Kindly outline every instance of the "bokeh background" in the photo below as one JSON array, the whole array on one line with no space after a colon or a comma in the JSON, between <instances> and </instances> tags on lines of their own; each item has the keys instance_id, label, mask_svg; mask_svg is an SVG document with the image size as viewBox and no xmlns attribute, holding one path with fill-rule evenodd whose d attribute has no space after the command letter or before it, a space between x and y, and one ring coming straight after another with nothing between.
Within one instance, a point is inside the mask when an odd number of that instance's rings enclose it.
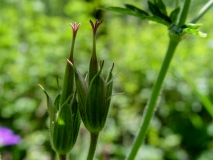
<instances>
[{"instance_id":1,"label":"bokeh background","mask_svg":"<svg viewBox=\"0 0 213 160\"><path fill-rule=\"evenodd\" d=\"M100 135L96 159L101 160L123 160L131 145L140 125L145 107L149 98L165 53L168 41L167 28L161 25L140 20L136 18L115 13L96 10L99 6L121 6L125 3L130 3L148 11L147 1L136 0L132 1L124 0L111 0L105 1L93 0L0 0L0 126L6 126L22 137L22 141L17 145L0 147L1 156L3 160L48 160L55 159L55 155L49 143L48 130L48 117L45 96L37 84L41 84L54 98L59 91L56 80L57 76L61 87L66 61L70 50L72 31L69 23L82 23L77 35L74 59L77 67L84 75L88 70L89 57L92 49L92 32L89 20L101 19L103 21L98 32L97 48L98 58L105 61L104 73L108 72L113 62L115 63L114 73L118 75L115 81L114 95L106 127ZM207 38L201 38L191 35L179 45L165 80L159 103L143 146L139 151L136 160L212 160L213 154L213 104L213 27L213 8L198 22L205 24L199 29L209 34ZM89 144L89 135L82 123L77 142L70 154L70 160L85 160ZM188 21L199 11L206 1L193 1ZM165 0L169 13L174 7L174 1ZM177 1L181 5L183 1Z\"/></svg>"}]
</instances>

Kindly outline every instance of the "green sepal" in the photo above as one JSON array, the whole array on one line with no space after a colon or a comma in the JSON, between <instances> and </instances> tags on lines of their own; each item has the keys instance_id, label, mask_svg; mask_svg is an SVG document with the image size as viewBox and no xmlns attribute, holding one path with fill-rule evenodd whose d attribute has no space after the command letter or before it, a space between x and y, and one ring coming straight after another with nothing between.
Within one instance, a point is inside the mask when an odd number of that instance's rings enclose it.
<instances>
[{"instance_id":1,"label":"green sepal","mask_svg":"<svg viewBox=\"0 0 213 160\"><path fill-rule=\"evenodd\" d=\"M85 106L86 108L86 102L88 91L88 87L86 82L83 76L75 69L75 78L76 86L78 97L79 108L81 117L84 123L86 120L86 111Z\"/></svg>"},{"instance_id":2,"label":"green sepal","mask_svg":"<svg viewBox=\"0 0 213 160\"><path fill-rule=\"evenodd\" d=\"M72 122L72 113L70 108L68 104L65 104L60 110L56 118L56 120L54 126L52 138L52 142L54 150L59 154L67 154L71 149L73 145L72 142L72 131L73 133L72 127L73 129Z\"/></svg>"},{"instance_id":3,"label":"green sepal","mask_svg":"<svg viewBox=\"0 0 213 160\"><path fill-rule=\"evenodd\" d=\"M54 114L56 114L60 107L60 105L61 93L59 93L56 97L54 103Z\"/></svg>"},{"instance_id":4,"label":"green sepal","mask_svg":"<svg viewBox=\"0 0 213 160\"><path fill-rule=\"evenodd\" d=\"M171 12L169 16L173 24L174 23L175 23L177 19L178 15L180 11L180 7L175 8L172 12Z\"/></svg>"},{"instance_id":5,"label":"green sepal","mask_svg":"<svg viewBox=\"0 0 213 160\"><path fill-rule=\"evenodd\" d=\"M159 6L157 6L151 2L149 0L148 2L149 8L153 15L154 15L163 19L169 23L172 23L171 19L165 14L161 12L161 10L157 7Z\"/></svg>"},{"instance_id":6,"label":"green sepal","mask_svg":"<svg viewBox=\"0 0 213 160\"><path fill-rule=\"evenodd\" d=\"M67 154L73 147L76 141L79 129L80 123L80 119L78 113L77 103L75 97L75 96L71 95L60 108L60 109L57 114L54 124L53 131L51 139L52 141L52 145L57 154ZM71 96L72 98L71 102L70 103Z\"/></svg>"},{"instance_id":7,"label":"green sepal","mask_svg":"<svg viewBox=\"0 0 213 160\"><path fill-rule=\"evenodd\" d=\"M97 133L101 131L103 128L106 121L106 112L105 114L106 109L107 91L106 82L102 76L101 77L101 73L103 66L103 62L102 64L99 73L93 78L89 87L89 89L86 104L87 123L85 125L88 130L93 133Z\"/></svg>"},{"instance_id":8,"label":"green sepal","mask_svg":"<svg viewBox=\"0 0 213 160\"><path fill-rule=\"evenodd\" d=\"M55 118L54 109L55 108L53 102L53 101L49 95L39 83L39 87L42 89L46 96L47 103L47 107L50 119L50 125L51 125L53 121L54 123L54 116Z\"/></svg>"},{"instance_id":9,"label":"green sepal","mask_svg":"<svg viewBox=\"0 0 213 160\"><path fill-rule=\"evenodd\" d=\"M78 103L76 97L76 93L75 91L73 98L71 99L70 106L69 104L72 114L72 127L73 125L72 139L73 147L76 142L80 126L81 120L80 116Z\"/></svg>"},{"instance_id":10,"label":"green sepal","mask_svg":"<svg viewBox=\"0 0 213 160\"><path fill-rule=\"evenodd\" d=\"M67 63L66 66L64 77L64 80L62 90L60 101L60 106L62 106L62 105L66 100L69 95L73 92L74 86L74 70L73 66L72 66Z\"/></svg>"},{"instance_id":11,"label":"green sepal","mask_svg":"<svg viewBox=\"0 0 213 160\"><path fill-rule=\"evenodd\" d=\"M106 104L107 102L106 107L107 111L106 109L105 113L108 114L108 112L111 100L113 85L113 76L112 72L114 67L114 64L113 64L107 79L106 82L107 80L107 100Z\"/></svg>"},{"instance_id":12,"label":"green sepal","mask_svg":"<svg viewBox=\"0 0 213 160\"><path fill-rule=\"evenodd\" d=\"M75 82L78 98L78 102L80 114L81 118L85 125L85 122L87 122L86 111L85 111L86 106L86 102L88 91L88 87L86 81L83 76L79 73L75 67L74 65L73 67L72 61L71 63L68 59L68 63L74 68L75 76L75 80L76 84Z\"/></svg>"},{"instance_id":13,"label":"green sepal","mask_svg":"<svg viewBox=\"0 0 213 160\"><path fill-rule=\"evenodd\" d=\"M97 60L96 55L93 55L93 53L90 59L90 63L88 77L88 83L89 85L95 75L98 73L98 64Z\"/></svg>"}]
</instances>

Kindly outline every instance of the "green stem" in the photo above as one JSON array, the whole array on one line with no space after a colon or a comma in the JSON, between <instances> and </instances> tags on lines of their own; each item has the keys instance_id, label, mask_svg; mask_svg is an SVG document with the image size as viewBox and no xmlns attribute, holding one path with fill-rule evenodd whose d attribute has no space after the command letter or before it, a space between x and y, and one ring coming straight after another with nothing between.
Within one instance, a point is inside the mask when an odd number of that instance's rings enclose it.
<instances>
[{"instance_id":1,"label":"green stem","mask_svg":"<svg viewBox=\"0 0 213 160\"><path fill-rule=\"evenodd\" d=\"M188 12L190 7L191 1L192 0L185 0L184 3L182 11L180 17L178 24L178 27L182 27L184 25L187 18Z\"/></svg>"},{"instance_id":2,"label":"green stem","mask_svg":"<svg viewBox=\"0 0 213 160\"><path fill-rule=\"evenodd\" d=\"M87 160L93 160L93 159L96 149L98 139L99 133L90 133L90 139L91 137L90 141L90 145L89 152L87 158Z\"/></svg>"},{"instance_id":3,"label":"green stem","mask_svg":"<svg viewBox=\"0 0 213 160\"><path fill-rule=\"evenodd\" d=\"M175 38L177 37L170 36L170 39L167 51L163 62L155 84L153 88L151 96L145 113L143 119L139 132L132 146L130 153L127 157L126 160L134 160L135 157L140 147L143 142L147 131L151 120L154 114L155 109L157 104L157 102L162 86L164 80L169 67L170 63L175 52L176 48L179 43L179 40ZM187 17L191 1L192 0L185 0L184 5L178 24L178 26L181 26L186 23L185 22Z\"/></svg>"},{"instance_id":4,"label":"green stem","mask_svg":"<svg viewBox=\"0 0 213 160\"><path fill-rule=\"evenodd\" d=\"M139 132L135 140L130 153L126 159L127 160L133 160L135 157L137 153L137 152L141 145L144 139L149 126L151 120L155 110L156 105L162 85L170 63L176 48L179 42L170 40L167 52L162 65L156 82L153 89L150 100L148 104L147 109L144 115L143 121Z\"/></svg>"},{"instance_id":5,"label":"green stem","mask_svg":"<svg viewBox=\"0 0 213 160\"><path fill-rule=\"evenodd\" d=\"M65 153L65 155L59 154L58 157L59 160L66 160L67 156Z\"/></svg>"},{"instance_id":6,"label":"green stem","mask_svg":"<svg viewBox=\"0 0 213 160\"><path fill-rule=\"evenodd\" d=\"M204 14L210 9L213 4L213 0L210 0L210 1L205 4L207 5L204 5L204 6L199 12L191 21L191 23L195 23L202 17L203 17Z\"/></svg>"}]
</instances>

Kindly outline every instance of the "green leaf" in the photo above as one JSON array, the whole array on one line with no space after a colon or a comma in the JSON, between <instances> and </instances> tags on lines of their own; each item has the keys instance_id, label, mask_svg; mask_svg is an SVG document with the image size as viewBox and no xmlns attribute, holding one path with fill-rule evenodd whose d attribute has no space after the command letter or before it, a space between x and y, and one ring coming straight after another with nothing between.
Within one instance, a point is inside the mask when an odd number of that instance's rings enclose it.
<instances>
[{"instance_id":1,"label":"green leaf","mask_svg":"<svg viewBox=\"0 0 213 160\"><path fill-rule=\"evenodd\" d=\"M175 23L177 19L178 15L180 11L180 7L177 7L177 8L173 10L170 14L170 16L169 16L173 23Z\"/></svg>"},{"instance_id":2,"label":"green leaf","mask_svg":"<svg viewBox=\"0 0 213 160\"><path fill-rule=\"evenodd\" d=\"M73 119L72 123L73 129L75 132L71 133L73 134L73 142L75 143L77 138L80 125L81 121L79 110L79 107L76 96L76 92L75 92L73 97L72 97L71 101L69 105L72 113L72 119Z\"/></svg>"},{"instance_id":3,"label":"green leaf","mask_svg":"<svg viewBox=\"0 0 213 160\"><path fill-rule=\"evenodd\" d=\"M130 4L125 4L125 7L128 9L135 11L140 14L143 15L149 16L149 14L143 10L141 10L141 9L134 6Z\"/></svg>"},{"instance_id":4,"label":"green leaf","mask_svg":"<svg viewBox=\"0 0 213 160\"><path fill-rule=\"evenodd\" d=\"M171 19L165 14L160 11L157 6L152 3L153 2L148 1L149 8L153 15L154 15L161 18L170 23L172 23Z\"/></svg>"},{"instance_id":5,"label":"green leaf","mask_svg":"<svg viewBox=\"0 0 213 160\"><path fill-rule=\"evenodd\" d=\"M185 27L192 29L198 29L201 25L202 27L202 24L198 24L190 23L185 25L187 26Z\"/></svg>"},{"instance_id":6,"label":"green leaf","mask_svg":"<svg viewBox=\"0 0 213 160\"><path fill-rule=\"evenodd\" d=\"M150 16L142 16L138 15L137 17L141 19L147 19L145 20L155 21L155 22L163 24L169 27L170 25L171 24L167 21L159 17L154 15Z\"/></svg>"},{"instance_id":7,"label":"green leaf","mask_svg":"<svg viewBox=\"0 0 213 160\"><path fill-rule=\"evenodd\" d=\"M142 12L136 9L135 11L132 10L127 8L115 7L103 7L105 8L101 8L105 10L112 11L128 15L130 15L134 16L143 20L148 20L155 21L155 22L163 24L167 26L170 26L170 22L169 22L166 20L160 17L153 15L149 15L141 14ZM128 7L130 7L129 5Z\"/></svg>"},{"instance_id":8,"label":"green leaf","mask_svg":"<svg viewBox=\"0 0 213 160\"><path fill-rule=\"evenodd\" d=\"M192 34L196 35L200 37L207 37L207 34L202 32L195 29L187 28L183 29L184 34L185 33Z\"/></svg>"},{"instance_id":9,"label":"green leaf","mask_svg":"<svg viewBox=\"0 0 213 160\"><path fill-rule=\"evenodd\" d=\"M154 0L154 4L158 7L163 14L167 15L166 7L163 1L161 0Z\"/></svg>"},{"instance_id":10,"label":"green leaf","mask_svg":"<svg viewBox=\"0 0 213 160\"><path fill-rule=\"evenodd\" d=\"M136 15L135 11L125 8L117 7L104 7L101 9L105 10L112 11L124 14L129 15L131 15L136 16Z\"/></svg>"}]
</instances>

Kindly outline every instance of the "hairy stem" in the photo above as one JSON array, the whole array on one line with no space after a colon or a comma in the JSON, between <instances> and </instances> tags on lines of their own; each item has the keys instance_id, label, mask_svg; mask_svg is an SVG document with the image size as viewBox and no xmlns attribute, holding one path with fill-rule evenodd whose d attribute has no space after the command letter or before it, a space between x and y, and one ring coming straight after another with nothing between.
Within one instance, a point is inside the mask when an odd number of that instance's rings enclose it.
<instances>
[{"instance_id":1,"label":"hairy stem","mask_svg":"<svg viewBox=\"0 0 213 160\"><path fill-rule=\"evenodd\" d=\"M97 144L99 133L90 133L90 145L89 152L87 158L87 160L93 160L93 158L95 154Z\"/></svg>"},{"instance_id":2,"label":"hairy stem","mask_svg":"<svg viewBox=\"0 0 213 160\"><path fill-rule=\"evenodd\" d=\"M126 160L133 160L135 157L140 147L144 140L151 120L154 114L155 109L157 104L158 99L162 86L164 80L169 67L171 61L177 47L179 43L179 40L175 40L173 39L175 38L170 36L170 39L167 51L163 62L159 73L155 84L152 91L149 103L148 103L146 111L144 114L142 123L138 134L132 146L130 153L127 157ZM185 0L181 15L178 24L178 26L181 26L186 23L185 22L187 17L191 1L192 0Z\"/></svg>"},{"instance_id":3,"label":"hairy stem","mask_svg":"<svg viewBox=\"0 0 213 160\"><path fill-rule=\"evenodd\" d=\"M135 157L138 151L138 150L143 142L147 131L151 120L153 116L154 112L157 102L162 85L170 63L176 48L178 44L178 42L170 40L167 52L162 65L156 82L152 91L151 97L149 102L145 113L143 119L142 124L140 128L140 130L135 140L130 153L126 159L127 160L133 160Z\"/></svg>"}]
</instances>

